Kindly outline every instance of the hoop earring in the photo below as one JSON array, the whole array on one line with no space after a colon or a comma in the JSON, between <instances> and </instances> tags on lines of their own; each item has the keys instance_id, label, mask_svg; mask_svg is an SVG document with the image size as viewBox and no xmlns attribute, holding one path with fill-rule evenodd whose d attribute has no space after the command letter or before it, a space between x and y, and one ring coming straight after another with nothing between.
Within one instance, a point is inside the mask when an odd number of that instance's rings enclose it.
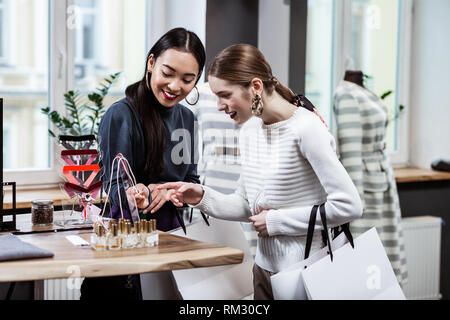
<instances>
[{"instance_id":1,"label":"hoop earring","mask_svg":"<svg viewBox=\"0 0 450 320\"><path fill-rule=\"evenodd\" d=\"M195 86L193 87L196 89L197 93L197 98L195 102L194 103L190 103L187 99L187 96L185 99L186 103L187 103L192 106L196 104L197 104L197 103L199 100L200 96L198 88Z\"/></svg>"},{"instance_id":2,"label":"hoop earring","mask_svg":"<svg viewBox=\"0 0 450 320\"><path fill-rule=\"evenodd\" d=\"M261 116L263 112L263 104L261 100L261 96L257 94L256 94L254 98L252 100L252 105L251 110L252 108L252 114L256 116Z\"/></svg>"},{"instance_id":3,"label":"hoop earring","mask_svg":"<svg viewBox=\"0 0 450 320\"><path fill-rule=\"evenodd\" d=\"M148 90L151 90L149 83L149 74L150 74L152 73L148 72L147 71L145 79L146 81L146 86Z\"/></svg>"}]
</instances>

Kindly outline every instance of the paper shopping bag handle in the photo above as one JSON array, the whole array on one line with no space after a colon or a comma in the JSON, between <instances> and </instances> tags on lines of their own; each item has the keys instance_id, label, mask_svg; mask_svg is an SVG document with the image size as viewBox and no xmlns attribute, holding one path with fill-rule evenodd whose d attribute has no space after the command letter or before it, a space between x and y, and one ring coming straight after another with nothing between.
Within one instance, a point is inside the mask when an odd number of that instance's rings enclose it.
<instances>
[{"instance_id":1,"label":"paper shopping bag handle","mask_svg":"<svg viewBox=\"0 0 450 320\"><path fill-rule=\"evenodd\" d=\"M306 244L305 249L305 255L304 259L308 259L312 243L315 226L315 224L318 208L320 211L320 215L322 224L324 228L322 234L325 243L328 247L329 252L331 261L333 261L333 254L331 246L331 241L329 237L328 229L327 225L325 207L325 203L318 205L314 205L311 212L308 227ZM340 226L342 230L346 236L352 247L354 248L353 238L350 231L349 226L349 222ZM335 229L339 227L333 228Z\"/></svg>"},{"instance_id":2,"label":"paper shopping bag handle","mask_svg":"<svg viewBox=\"0 0 450 320\"><path fill-rule=\"evenodd\" d=\"M311 247L314 231L317 212L319 206L321 220L324 230L323 236L325 237L325 241L328 246L331 261L333 261L333 254L331 248L331 242L329 238L328 230L327 226L325 208L325 203L318 205L314 205L311 212L310 217L308 228L307 238L305 250L305 255L304 259L308 259Z\"/></svg>"},{"instance_id":3,"label":"paper shopping bag handle","mask_svg":"<svg viewBox=\"0 0 450 320\"><path fill-rule=\"evenodd\" d=\"M308 228L307 235L306 245L305 250L305 254L304 259L307 259L309 256L310 251L312 243L313 236L316 218L317 210L319 206L318 205L314 205L311 211Z\"/></svg>"}]
</instances>

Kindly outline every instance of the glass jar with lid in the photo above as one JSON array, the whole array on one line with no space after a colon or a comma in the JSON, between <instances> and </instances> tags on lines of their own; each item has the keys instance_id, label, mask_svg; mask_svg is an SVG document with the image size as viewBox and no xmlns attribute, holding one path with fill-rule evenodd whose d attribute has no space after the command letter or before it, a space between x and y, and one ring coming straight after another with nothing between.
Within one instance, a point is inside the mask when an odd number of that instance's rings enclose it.
<instances>
[{"instance_id":1,"label":"glass jar with lid","mask_svg":"<svg viewBox=\"0 0 450 320\"><path fill-rule=\"evenodd\" d=\"M32 217L32 223L33 225L42 226L47 226L52 224L53 222L53 210L54 212L53 200L36 200L32 201L32 207L31 211Z\"/></svg>"}]
</instances>

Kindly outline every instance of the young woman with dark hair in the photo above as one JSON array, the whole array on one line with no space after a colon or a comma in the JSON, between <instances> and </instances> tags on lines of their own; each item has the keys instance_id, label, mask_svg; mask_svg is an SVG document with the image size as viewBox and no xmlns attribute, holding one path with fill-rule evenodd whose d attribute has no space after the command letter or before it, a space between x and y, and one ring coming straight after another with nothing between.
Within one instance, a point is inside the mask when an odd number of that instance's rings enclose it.
<instances>
[{"instance_id":1,"label":"young woman with dark hair","mask_svg":"<svg viewBox=\"0 0 450 320\"><path fill-rule=\"evenodd\" d=\"M176 216L176 206L166 200L166 191L155 189L158 184L171 181L183 181L195 184L199 183L194 146L195 129L195 116L189 109L179 104L194 88L200 78L205 62L205 49L197 35L183 28L175 28L163 35L153 46L147 56L143 78L126 89L126 97L112 105L102 118L99 130L99 141L102 159L103 180L104 188L108 191L112 160L120 153L127 159L136 178L139 194L134 193L135 188L129 188L126 192L135 195L138 208L148 218L156 219L157 229L167 231L180 226ZM85 279L82 289L82 298L116 297L141 299L139 275L131 276ZM117 219L121 217L119 200L117 189L121 191L122 208L128 208L123 183L116 184L114 167L110 195L111 211L110 216ZM131 219L129 210L124 209L124 217ZM179 148L185 153L180 155Z\"/></svg>"},{"instance_id":2,"label":"young woman with dark hair","mask_svg":"<svg viewBox=\"0 0 450 320\"><path fill-rule=\"evenodd\" d=\"M218 109L225 112L237 123L241 125L240 146L242 170L238 188L233 195L222 194L208 187L186 182L166 183L156 189L168 190L166 198L179 207L186 203L214 217L228 220L252 222L259 236L254 268L254 299L273 299L270 276L303 259L309 219L312 207L324 203L329 227L341 225L360 217L362 213L361 201L355 186L337 157L335 140L312 104L303 96L296 95L274 77L270 66L261 52L251 45L240 44L227 47L213 61L208 72L208 79L211 90L218 96ZM316 228L311 253L322 247L320 217L316 222Z\"/></svg>"}]
</instances>

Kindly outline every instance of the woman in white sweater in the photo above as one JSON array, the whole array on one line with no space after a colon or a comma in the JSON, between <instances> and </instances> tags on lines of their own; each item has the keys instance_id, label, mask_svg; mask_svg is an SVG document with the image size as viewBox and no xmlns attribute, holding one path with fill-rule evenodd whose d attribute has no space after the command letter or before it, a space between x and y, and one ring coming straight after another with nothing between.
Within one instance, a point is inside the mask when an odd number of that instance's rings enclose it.
<instances>
[{"instance_id":1,"label":"woman in white sweater","mask_svg":"<svg viewBox=\"0 0 450 320\"><path fill-rule=\"evenodd\" d=\"M254 270L254 299L273 299L270 283L271 275L303 259L309 218L313 206L325 203L326 215L329 227L334 227L351 221L362 216L362 206L356 187L337 157L335 150L335 140L311 103L302 96L296 96L273 76L270 66L261 52L253 46L241 44L231 46L223 50L211 64L208 74L209 87L218 96L218 108L228 114L236 123L241 124L240 144L242 171L238 189L231 195L222 194L208 187L193 183L177 182L161 185L158 189L169 189L166 197L179 207L186 203L214 217L228 220L252 222L259 235ZM318 215L311 253L323 246L320 232L323 228Z\"/></svg>"}]
</instances>

